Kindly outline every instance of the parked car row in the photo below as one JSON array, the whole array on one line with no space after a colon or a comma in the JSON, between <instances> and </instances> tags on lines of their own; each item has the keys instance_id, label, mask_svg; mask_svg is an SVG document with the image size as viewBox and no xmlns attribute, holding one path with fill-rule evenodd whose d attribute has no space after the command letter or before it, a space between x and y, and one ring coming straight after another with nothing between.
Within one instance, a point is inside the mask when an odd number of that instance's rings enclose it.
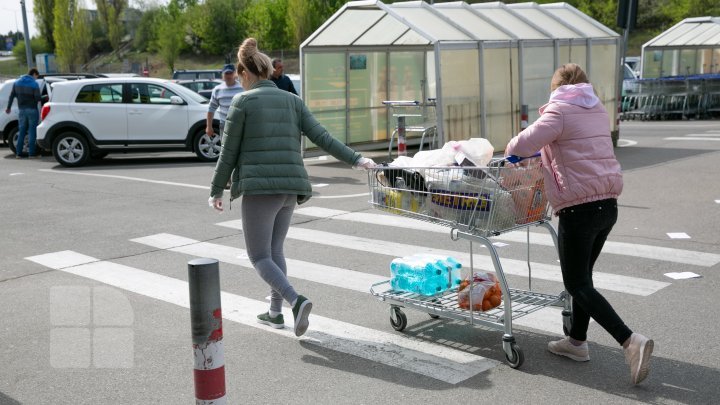
<instances>
[{"instance_id":1,"label":"parked car row","mask_svg":"<svg viewBox=\"0 0 720 405\"><path fill-rule=\"evenodd\" d=\"M57 161L64 166L72 167L84 165L90 158L101 158L109 153L118 152L163 151L184 150L194 152L202 161L214 161L219 155L221 137L208 137L205 132L208 99L172 81L149 78L127 77L122 78L104 78L59 82L53 85L51 100L42 107L40 124L37 130L37 144L44 149L51 150Z\"/></svg>"}]
</instances>

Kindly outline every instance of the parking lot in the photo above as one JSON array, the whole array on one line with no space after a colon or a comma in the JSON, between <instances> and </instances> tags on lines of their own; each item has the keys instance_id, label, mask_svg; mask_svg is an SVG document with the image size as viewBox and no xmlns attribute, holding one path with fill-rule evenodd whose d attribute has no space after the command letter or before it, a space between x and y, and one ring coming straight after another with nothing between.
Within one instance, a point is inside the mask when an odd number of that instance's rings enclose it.
<instances>
[{"instance_id":1,"label":"parking lot","mask_svg":"<svg viewBox=\"0 0 720 405\"><path fill-rule=\"evenodd\" d=\"M617 156L623 167L625 186L620 202L620 217L595 268L597 279L607 280L601 290L631 328L656 340L651 376L640 387L631 386L621 349L595 322L590 325L590 363L575 363L548 353L545 345L562 333L559 312L540 315L515 323L518 343L525 351L525 364L517 371L505 365L500 333L407 310L409 326L402 334L390 328L388 306L369 295L370 282L388 277L391 258L433 249L467 259L467 242L451 240L446 229L418 229L414 222L372 209L368 203L367 175L325 157L305 159L316 195L307 203L297 207L285 249L292 283L315 303L308 334L302 338L255 323L253 317L267 306L268 289L251 267L244 249L239 200L221 215L206 206L214 163L202 162L189 152L117 153L76 168L64 168L48 154L37 160L16 160L6 147L0 149L2 260L0 267L0 361L0 404L189 403L194 399L190 321L186 299L187 262L200 255L221 260L227 389L229 403L490 403L578 403L674 403L702 404L717 403L720 349L713 342L719 334L720 238L720 192L718 181L720 154L720 121L622 122ZM534 290L556 293L562 289L557 255L538 229L531 229L530 261L535 270ZM507 262L510 284L527 289L525 233L497 237L501 259ZM701 277L676 281L666 273L693 272ZM483 263L487 253L476 247L476 263Z\"/></svg>"}]
</instances>

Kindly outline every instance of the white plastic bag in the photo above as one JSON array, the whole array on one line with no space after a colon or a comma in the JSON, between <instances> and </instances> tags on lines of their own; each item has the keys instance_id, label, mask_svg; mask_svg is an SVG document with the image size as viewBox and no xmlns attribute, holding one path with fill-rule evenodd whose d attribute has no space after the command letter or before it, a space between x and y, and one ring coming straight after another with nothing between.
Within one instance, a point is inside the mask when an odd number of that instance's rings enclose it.
<instances>
[{"instance_id":1,"label":"white plastic bag","mask_svg":"<svg viewBox=\"0 0 720 405\"><path fill-rule=\"evenodd\" d=\"M463 280L458 289L458 306L462 309L470 310L470 301L472 301L472 311L487 311L500 305L502 301L502 295L498 280L493 273L478 272L474 274L472 288L469 280Z\"/></svg>"}]
</instances>

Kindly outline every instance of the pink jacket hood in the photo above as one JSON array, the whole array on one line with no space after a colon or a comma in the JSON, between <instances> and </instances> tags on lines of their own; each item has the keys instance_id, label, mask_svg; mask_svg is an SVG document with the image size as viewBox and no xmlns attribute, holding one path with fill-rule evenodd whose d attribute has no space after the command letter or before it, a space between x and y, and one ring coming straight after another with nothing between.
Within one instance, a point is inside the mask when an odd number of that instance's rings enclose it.
<instances>
[{"instance_id":1,"label":"pink jacket hood","mask_svg":"<svg viewBox=\"0 0 720 405\"><path fill-rule=\"evenodd\" d=\"M592 85L588 83L581 83L573 85L564 85L559 87L551 93L549 103L555 102L575 105L586 108L591 108L601 101L599 99L595 94Z\"/></svg>"}]
</instances>

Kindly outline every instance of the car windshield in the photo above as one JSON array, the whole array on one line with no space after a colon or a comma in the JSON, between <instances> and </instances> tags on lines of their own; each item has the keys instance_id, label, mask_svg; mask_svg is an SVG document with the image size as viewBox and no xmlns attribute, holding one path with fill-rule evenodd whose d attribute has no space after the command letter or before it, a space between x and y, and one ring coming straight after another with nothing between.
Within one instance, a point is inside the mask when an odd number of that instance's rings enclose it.
<instances>
[{"instance_id":1,"label":"car windshield","mask_svg":"<svg viewBox=\"0 0 720 405\"><path fill-rule=\"evenodd\" d=\"M184 98L189 99L201 104L205 104L210 103L208 99L181 85L171 82L164 83L175 92L180 95Z\"/></svg>"}]
</instances>

